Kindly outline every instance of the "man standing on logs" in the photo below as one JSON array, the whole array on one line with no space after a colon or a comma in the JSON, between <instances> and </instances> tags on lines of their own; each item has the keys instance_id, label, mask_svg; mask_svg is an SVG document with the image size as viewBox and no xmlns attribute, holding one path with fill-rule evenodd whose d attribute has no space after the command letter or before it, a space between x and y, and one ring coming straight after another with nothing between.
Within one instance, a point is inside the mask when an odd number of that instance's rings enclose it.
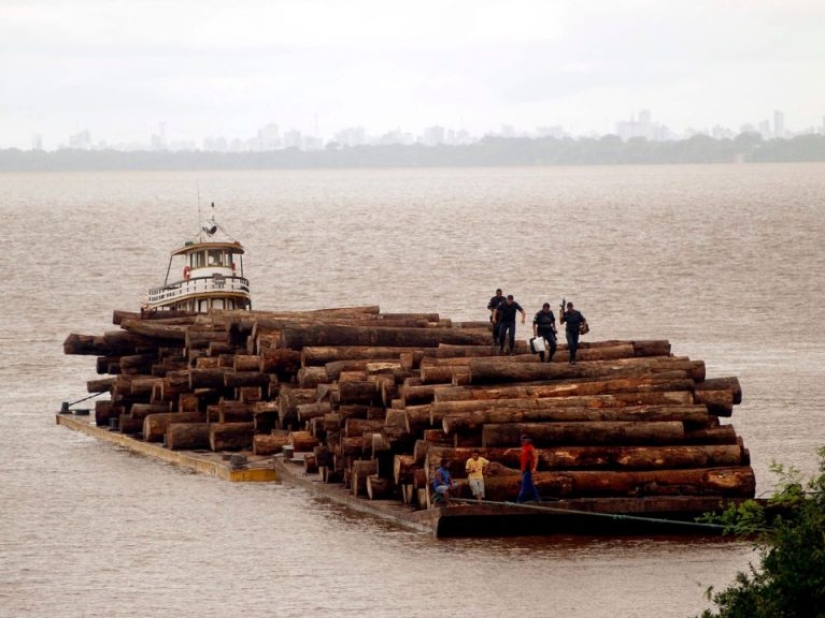
<instances>
[{"instance_id":1,"label":"man standing on logs","mask_svg":"<svg viewBox=\"0 0 825 618\"><path fill-rule=\"evenodd\" d=\"M498 305L494 313L494 319L500 322L499 329L499 352L503 354L504 350L505 338L509 335L509 354L514 355L516 322L516 313L520 311L522 318L520 323L524 324L526 320L526 314L520 304L514 301L513 295L508 295L506 300Z\"/></svg>"},{"instance_id":2,"label":"man standing on logs","mask_svg":"<svg viewBox=\"0 0 825 618\"><path fill-rule=\"evenodd\" d=\"M489 464L489 460L480 456L479 449L474 449L471 456L467 461L465 467L468 479L468 483L472 493L476 498L480 504L485 496L484 481L483 473Z\"/></svg>"},{"instance_id":3,"label":"man standing on logs","mask_svg":"<svg viewBox=\"0 0 825 618\"><path fill-rule=\"evenodd\" d=\"M569 357L569 365L576 365L576 356L582 324L586 323L585 317L577 310L575 310L572 302L567 302L567 306L566 310L560 317L560 322L566 324L566 337L568 345Z\"/></svg>"},{"instance_id":4,"label":"man standing on logs","mask_svg":"<svg viewBox=\"0 0 825 618\"><path fill-rule=\"evenodd\" d=\"M557 348L556 332L556 319L554 314L550 307L549 303L545 302L540 311L535 314L533 321L533 333L534 337L541 337L546 341L549 348L549 355L546 361L551 363ZM539 353L541 362L545 362L545 352L543 351Z\"/></svg>"},{"instance_id":5,"label":"man standing on logs","mask_svg":"<svg viewBox=\"0 0 825 618\"><path fill-rule=\"evenodd\" d=\"M498 344L500 322L496 320L496 309L501 303L505 301L505 298L501 289L496 289L496 294L492 297L488 303L487 309L490 311L490 321L492 325L493 345Z\"/></svg>"},{"instance_id":6,"label":"man standing on logs","mask_svg":"<svg viewBox=\"0 0 825 618\"><path fill-rule=\"evenodd\" d=\"M522 434L521 439L520 465L522 476L522 481L520 490L517 499L518 504L529 500L532 501L540 502L540 498L537 489L533 483L532 476L536 471L538 463L538 456L536 451L529 436Z\"/></svg>"}]
</instances>

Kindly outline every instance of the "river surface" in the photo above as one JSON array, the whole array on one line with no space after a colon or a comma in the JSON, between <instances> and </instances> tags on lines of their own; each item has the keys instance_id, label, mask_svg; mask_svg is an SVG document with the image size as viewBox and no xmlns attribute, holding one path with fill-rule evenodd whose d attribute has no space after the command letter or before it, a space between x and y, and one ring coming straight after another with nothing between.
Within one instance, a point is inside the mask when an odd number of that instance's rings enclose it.
<instances>
[{"instance_id":1,"label":"river surface","mask_svg":"<svg viewBox=\"0 0 825 618\"><path fill-rule=\"evenodd\" d=\"M88 618L451 617L497 618L505 615L663 618L692 616L709 606L704 590L724 587L756 557L748 544L690 539L569 537L437 540L355 514L292 487L273 484L232 484L141 457L55 425L59 403L85 397L85 381L96 378L94 357L63 356L62 343L69 333L100 334L110 329L113 309L137 310L148 289L163 282L170 250L195 234L211 200L218 219L247 249L245 272L252 282L255 309L295 309L378 304L385 311L427 311L458 320L487 319L486 304L497 286L514 295L531 316L546 299L555 309L563 297L573 300L591 324L590 339L669 339L674 353L706 361L708 377L738 376L745 396L730 420L750 450L760 496L772 489L771 461L798 467L807 477L817 472L817 449L825 443L825 335L821 315L825 292L825 165L781 165L142 173L0 174L0 261L4 299L0 337L0 617Z\"/></svg>"}]
</instances>

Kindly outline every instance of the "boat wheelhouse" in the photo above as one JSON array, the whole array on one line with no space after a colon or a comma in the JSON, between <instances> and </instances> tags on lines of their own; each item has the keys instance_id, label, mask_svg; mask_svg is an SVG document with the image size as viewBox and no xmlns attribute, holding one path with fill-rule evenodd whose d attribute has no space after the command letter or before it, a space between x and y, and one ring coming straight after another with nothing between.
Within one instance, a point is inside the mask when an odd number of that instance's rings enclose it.
<instances>
[{"instance_id":1,"label":"boat wheelhouse","mask_svg":"<svg viewBox=\"0 0 825 618\"><path fill-rule=\"evenodd\" d=\"M239 242L231 238L215 220L213 202L211 218L202 224L196 239L188 241L180 248L171 253L164 286L150 289L148 301L144 306L145 311L159 311L168 310L205 313L213 309L251 309L251 299L248 280L243 276L243 261L244 249Z\"/></svg>"}]
</instances>

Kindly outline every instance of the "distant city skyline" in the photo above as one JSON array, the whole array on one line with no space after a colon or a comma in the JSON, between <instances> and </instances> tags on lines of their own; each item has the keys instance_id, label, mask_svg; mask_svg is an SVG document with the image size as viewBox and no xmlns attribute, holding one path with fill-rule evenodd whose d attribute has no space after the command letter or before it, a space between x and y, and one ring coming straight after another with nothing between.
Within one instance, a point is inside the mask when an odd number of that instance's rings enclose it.
<instances>
[{"instance_id":1,"label":"distant city skyline","mask_svg":"<svg viewBox=\"0 0 825 618\"><path fill-rule=\"evenodd\" d=\"M293 128L284 130L274 121L259 128L254 136L211 136L198 140L175 139L174 135L167 133L167 123L158 123L155 131L147 135L144 140L121 143L109 141L104 135L95 140L92 130L84 129L68 136L49 148L41 133L33 134L30 147L20 150L107 149L123 151L177 151L250 152L297 148L301 150L314 150L330 147L353 147L365 145L464 145L474 143L487 136L539 138L543 137L572 138L600 137L606 135L615 135L626 141L632 138L642 138L652 141L672 141L700 134L719 139L732 138L743 132L758 133L763 139L786 138L804 134L825 134L825 115L819 125L793 130L786 127L784 112L775 109L769 117L753 122L745 122L734 128L716 124L708 128L690 128L682 133L677 133L655 118L651 110L642 109L638 114L631 114L629 119L617 122L613 130L603 133L592 131L577 136L560 125L541 126L527 129L506 125L476 135L464 129L435 125L426 128L420 133L398 129L375 134L365 127L353 126L342 129L329 136L305 134Z\"/></svg>"},{"instance_id":2,"label":"distant city skyline","mask_svg":"<svg viewBox=\"0 0 825 618\"><path fill-rule=\"evenodd\" d=\"M556 127L573 136L631 132L645 109L655 112L652 121L678 137L693 131L739 131L743 125L775 124L774 110L780 110L789 133L821 129L825 112L825 80L820 79L825 49L825 3L812 0L752 0L746 4L709 0L453 0L388 3L376 0L279 0L275 2L184 0L113 3L106 0L4 0L0 31L0 147L54 149L75 139L119 146L159 144L157 140L203 148L206 140L249 141L270 124L278 125L280 138L311 137L327 142L343 131L362 129L369 137L398 133L418 138L434 127L478 137L510 127L517 133Z\"/></svg>"}]
</instances>

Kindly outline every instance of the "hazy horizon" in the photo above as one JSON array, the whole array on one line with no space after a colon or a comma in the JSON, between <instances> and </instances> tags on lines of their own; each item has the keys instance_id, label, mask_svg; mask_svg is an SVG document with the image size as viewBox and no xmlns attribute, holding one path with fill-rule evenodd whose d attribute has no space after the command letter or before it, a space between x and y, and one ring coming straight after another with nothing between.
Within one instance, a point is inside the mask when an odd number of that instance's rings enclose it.
<instances>
[{"instance_id":1,"label":"hazy horizon","mask_svg":"<svg viewBox=\"0 0 825 618\"><path fill-rule=\"evenodd\" d=\"M735 3L723 1L551 1L386 3L361 0L345 3L316 0L272 2L157 1L125 3L96 0L3 0L0 10L0 148L31 148L33 135L42 135L44 148L53 149L82 129L109 143L144 142L164 124L167 139L201 143L206 137L249 138L269 123L327 139L344 128L360 126L373 135L398 130L419 133L433 124L481 135L508 125L518 131L558 125L574 135L614 132L615 124L645 110L676 133L721 125L734 129L772 119L774 110L782 110L788 130L823 127L825 84L820 75L825 57L825 41L818 31L825 19L825 4L805 1Z\"/></svg>"}]
</instances>

